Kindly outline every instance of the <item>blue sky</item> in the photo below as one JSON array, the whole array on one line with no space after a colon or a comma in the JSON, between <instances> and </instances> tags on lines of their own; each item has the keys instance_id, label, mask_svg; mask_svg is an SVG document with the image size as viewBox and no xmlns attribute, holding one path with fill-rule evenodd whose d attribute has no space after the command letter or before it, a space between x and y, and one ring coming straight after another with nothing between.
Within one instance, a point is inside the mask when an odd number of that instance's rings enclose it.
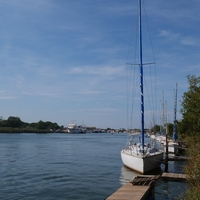
<instances>
[{"instance_id":1,"label":"blue sky","mask_svg":"<svg viewBox=\"0 0 200 200\"><path fill-rule=\"evenodd\" d=\"M120 128L127 128L126 66L127 58L131 35L136 26L137 14L137 0L33 0L0 0L0 87L0 116L6 119L10 116L18 116L24 122L52 121L65 126L72 120L76 120L78 124L84 123L88 126ZM200 58L199 54L200 44L199 34L200 30L200 2L196 0L170 0L166 1L156 0L149 1L145 0L145 5L154 53L156 59L157 95L157 103L162 99L162 90L164 93L164 97L168 105L168 120L173 121L174 84L178 83L178 109L179 111L183 93L188 90L188 86L186 77L188 74L200 76ZM133 127L140 127L140 116L134 116ZM144 60L150 62L149 49L145 45ZM181 115L177 112L177 119L181 119ZM149 120L147 115L146 120Z\"/></svg>"}]
</instances>

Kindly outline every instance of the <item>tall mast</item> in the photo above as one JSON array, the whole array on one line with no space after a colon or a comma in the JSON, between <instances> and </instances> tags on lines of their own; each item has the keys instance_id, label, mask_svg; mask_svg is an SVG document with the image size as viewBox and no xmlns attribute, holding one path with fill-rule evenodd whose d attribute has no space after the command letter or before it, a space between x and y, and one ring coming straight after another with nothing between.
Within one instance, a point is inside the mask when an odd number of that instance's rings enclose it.
<instances>
[{"instance_id":1,"label":"tall mast","mask_svg":"<svg viewBox=\"0 0 200 200\"><path fill-rule=\"evenodd\" d=\"M165 117L165 111L164 98L164 93L162 90L162 128L161 133L164 133Z\"/></svg>"},{"instance_id":2,"label":"tall mast","mask_svg":"<svg viewBox=\"0 0 200 200\"><path fill-rule=\"evenodd\" d=\"M140 64L140 87L141 103L141 124L142 140L142 148L144 151L144 104L143 87L143 69L142 52L142 32L141 15L141 0L139 0L139 47L140 61L139 66Z\"/></svg>"},{"instance_id":3,"label":"tall mast","mask_svg":"<svg viewBox=\"0 0 200 200\"><path fill-rule=\"evenodd\" d=\"M174 120L173 135L173 140L176 141L178 137L177 136L177 130L176 119L177 105L177 82L176 84L175 90L175 94L174 109Z\"/></svg>"}]
</instances>

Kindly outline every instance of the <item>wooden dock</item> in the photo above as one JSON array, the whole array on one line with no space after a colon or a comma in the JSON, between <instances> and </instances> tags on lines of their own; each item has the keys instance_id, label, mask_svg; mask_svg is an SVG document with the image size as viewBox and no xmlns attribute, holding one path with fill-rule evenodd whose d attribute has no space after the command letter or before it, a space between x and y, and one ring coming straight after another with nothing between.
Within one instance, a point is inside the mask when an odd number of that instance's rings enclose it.
<instances>
[{"instance_id":1,"label":"wooden dock","mask_svg":"<svg viewBox=\"0 0 200 200\"><path fill-rule=\"evenodd\" d=\"M160 175L151 176L145 175L141 175L137 176L131 181L127 183L110 196L105 200L137 200L154 199L155 195L154 193L155 181L159 179L167 181L186 181L186 174L166 173L164 173Z\"/></svg>"},{"instance_id":2,"label":"wooden dock","mask_svg":"<svg viewBox=\"0 0 200 200\"><path fill-rule=\"evenodd\" d=\"M107 200L143 200L147 199L147 197L151 191L151 186L137 186L132 184L133 183L129 183L131 182L127 183L106 199Z\"/></svg>"},{"instance_id":3,"label":"wooden dock","mask_svg":"<svg viewBox=\"0 0 200 200\"><path fill-rule=\"evenodd\" d=\"M155 181L161 177L161 175L140 175L136 176L132 181L129 181L134 185L138 185L149 186Z\"/></svg>"},{"instance_id":4,"label":"wooden dock","mask_svg":"<svg viewBox=\"0 0 200 200\"><path fill-rule=\"evenodd\" d=\"M185 175L187 174L183 174L171 173L163 173L161 177L162 180L174 181L178 181L178 182L182 181L186 181L187 176Z\"/></svg>"},{"instance_id":5,"label":"wooden dock","mask_svg":"<svg viewBox=\"0 0 200 200\"><path fill-rule=\"evenodd\" d=\"M123 186L105 200L141 200L150 199L154 199L154 181L161 177L160 176L141 176L143 175L135 177L132 181L131 181Z\"/></svg>"}]
</instances>

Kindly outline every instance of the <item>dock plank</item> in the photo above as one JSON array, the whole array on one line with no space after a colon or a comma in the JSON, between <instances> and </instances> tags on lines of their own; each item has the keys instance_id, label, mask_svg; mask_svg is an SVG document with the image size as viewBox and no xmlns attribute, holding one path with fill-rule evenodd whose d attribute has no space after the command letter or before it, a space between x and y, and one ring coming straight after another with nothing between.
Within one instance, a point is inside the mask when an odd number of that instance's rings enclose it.
<instances>
[{"instance_id":1,"label":"dock plank","mask_svg":"<svg viewBox=\"0 0 200 200\"><path fill-rule=\"evenodd\" d=\"M161 177L163 180L179 181L186 181L187 176L185 175L187 174L183 174L171 173L163 173Z\"/></svg>"},{"instance_id":2,"label":"dock plank","mask_svg":"<svg viewBox=\"0 0 200 200\"><path fill-rule=\"evenodd\" d=\"M132 185L132 183L127 183L106 199L107 200L139 200L143 199L145 195L149 190L151 186L142 186Z\"/></svg>"},{"instance_id":3,"label":"dock plank","mask_svg":"<svg viewBox=\"0 0 200 200\"><path fill-rule=\"evenodd\" d=\"M144 176L137 176L130 182L134 185L145 185L143 186L151 185L151 183L160 178L160 175L155 176L157 175L146 176L142 175Z\"/></svg>"}]
</instances>

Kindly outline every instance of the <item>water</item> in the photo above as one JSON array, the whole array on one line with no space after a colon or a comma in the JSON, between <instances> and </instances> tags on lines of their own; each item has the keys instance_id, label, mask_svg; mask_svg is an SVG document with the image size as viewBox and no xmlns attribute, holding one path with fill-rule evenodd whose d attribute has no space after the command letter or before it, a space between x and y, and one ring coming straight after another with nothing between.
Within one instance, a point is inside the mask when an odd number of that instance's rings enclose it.
<instances>
[{"instance_id":1,"label":"water","mask_svg":"<svg viewBox=\"0 0 200 200\"><path fill-rule=\"evenodd\" d=\"M131 179L138 174L123 166L120 156L120 149L127 138L126 134L112 134L96 133L75 135L69 134L57 134L0 134L0 199L3 200L41 200L45 199L52 200L66 199L73 200L98 200L106 198ZM186 187L185 183L176 183L175 187L172 182L158 182L156 186L156 199L169 199L181 192ZM182 173L183 162L169 164L169 171ZM181 187L177 189L177 184Z\"/></svg>"}]
</instances>

